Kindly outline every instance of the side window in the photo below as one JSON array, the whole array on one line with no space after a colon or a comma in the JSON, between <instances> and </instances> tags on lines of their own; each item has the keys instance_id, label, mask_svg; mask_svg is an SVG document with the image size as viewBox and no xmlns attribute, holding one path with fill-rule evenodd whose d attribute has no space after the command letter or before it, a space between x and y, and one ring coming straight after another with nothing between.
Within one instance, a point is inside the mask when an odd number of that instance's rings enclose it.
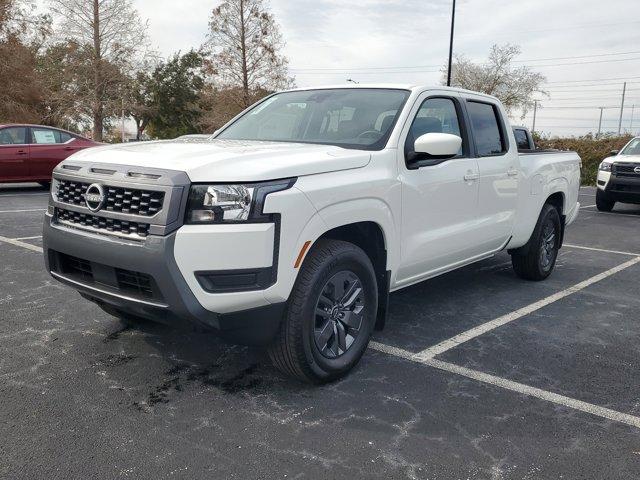
<instances>
[{"instance_id":1,"label":"side window","mask_svg":"<svg viewBox=\"0 0 640 480\"><path fill-rule=\"evenodd\" d=\"M507 149L507 144L500 125L497 108L491 104L473 101L468 101L467 108L472 126L478 156L487 156L505 153Z\"/></svg>"},{"instance_id":2,"label":"side window","mask_svg":"<svg viewBox=\"0 0 640 480\"><path fill-rule=\"evenodd\" d=\"M0 130L0 145L14 145L27 144L27 129L24 127L9 127Z\"/></svg>"},{"instance_id":3,"label":"side window","mask_svg":"<svg viewBox=\"0 0 640 480\"><path fill-rule=\"evenodd\" d=\"M528 149L530 148L529 141L526 131L522 129L514 129L514 134L518 149L522 150L523 149Z\"/></svg>"},{"instance_id":4,"label":"side window","mask_svg":"<svg viewBox=\"0 0 640 480\"><path fill-rule=\"evenodd\" d=\"M425 100L420 107L413 121L405 143L405 159L409 162L417 159L420 154L416 154L414 150L415 139L427 133L446 133L456 135L462 137L458 113L453 99L437 97ZM460 157L463 153L464 141L463 145L458 153Z\"/></svg>"},{"instance_id":5,"label":"side window","mask_svg":"<svg viewBox=\"0 0 640 480\"><path fill-rule=\"evenodd\" d=\"M65 142L71 138L68 134L55 130L40 128L32 128L32 135L34 144L57 144Z\"/></svg>"}]
</instances>

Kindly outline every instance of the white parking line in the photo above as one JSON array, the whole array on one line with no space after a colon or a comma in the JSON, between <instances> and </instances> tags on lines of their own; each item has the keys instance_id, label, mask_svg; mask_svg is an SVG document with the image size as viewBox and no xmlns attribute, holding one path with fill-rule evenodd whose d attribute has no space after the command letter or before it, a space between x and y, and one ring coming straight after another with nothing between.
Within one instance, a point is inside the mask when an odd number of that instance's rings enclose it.
<instances>
[{"instance_id":1,"label":"white parking line","mask_svg":"<svg viewBox=\"0 0 640 480\"><path fill-rule=\"evenodd\" d=\"M538 301L512 312L480 325L441 342L420 352L415 355L419 360L427 360L432 358L477 337L529 314L588 287L617 273L630 267L640 263L640 255L624 263L592 277L586 280Z\"/></svg>"},{"instance_id":2,"label":"white parking line","mask_svg":"<svg viewBox=\"0 0 640 480\"><path fill-rule=\"evenodd\" d=\"M27 196L31 196L44 195L48 196L50 194L47 192L39 192L37 193L30 193L10 194L0 194L0 198L4 197L8 197Z\"/></svg>"},{"instance_id":3,"label":"white parking line","mask_svg":"<svg viewBox=\"0 0 640 480\"><path fill-rule=\"evenodd\" d=\"M640 253L635 253L627 252L612 250L598 248L582 246L564 243L563 246L564 247L579 249L593 251L608 253L624 255L633 256L640 256Z\"/></svg>"},{"instance_id":4,"label":"white parking line","mask_svg":"<svg viewBox=\"0 0 640 480\"><path fill-rule=\"evenodd\" d=\"M38 239L42 238L42 235L36 235L38 236L22 237L13 239L16 240L21 241L26 240Z\"/></svg>"},{"instance_id":5,"label":"white parking line","mask_svg":"<svg viewBox=\"0 0 640 480\"><path fill-rule=\"evenodd\" d=\"M34 212L43 212L47 210L45 209L39 208L41 209L32 209L12 210L0 210L0 213L15 213Z\"/></svg>"},{"instance_id":6,"label":"white parking line","mask_svg":"<svg viewBox=\"0 0 640 480\"><path fill-rule=\"evenodd\" d=\"M579 207L582 209L589 208L592 208L598 206L594 204L592 205L583 206Z\"/></svg>"},{"instance_id":7,"label":"white parking line","mask_svg":"<svg viewBox=\"0 0 640 480\"><path fill-rule=\"evenodd\" d=\"M445 371L466 377L484 383L560 405L631 426L640 429L640 418L630 415L544 390L499 377L438 360L432 359L423 359L408 351L372 341L368 345L372 349Z\"/></svg>"},{"instance_id":8,"label":"white parking line","mask_svg":"<svg viewBox=\"0 0 640 480\"><path fill-rule=\"evenodd\" d=\"M595 194L579 193L579 196L586 196L593 197L597 196Z\"/></svg>"},{"instance_id":9,"label":"white parking line","mask_svg":"<svg viewBox=\"0 0 640 480\"><path fill-rule=\"evenodd\" d=\"M17 239L13 239L1 236L0 237L0 242L2 242L27 249L35 252L42 253L43 251L42 247L23 242Z\"/></svg>"}]
</instances>

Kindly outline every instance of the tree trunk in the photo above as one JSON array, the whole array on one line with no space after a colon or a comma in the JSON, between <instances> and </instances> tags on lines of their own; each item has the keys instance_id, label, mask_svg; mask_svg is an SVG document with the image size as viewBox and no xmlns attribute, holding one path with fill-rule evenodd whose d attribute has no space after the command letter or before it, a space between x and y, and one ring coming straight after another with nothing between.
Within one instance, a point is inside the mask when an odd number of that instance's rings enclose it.
<instances>
[{"instance_id":1,"label":"tree trunk","mask_svg":"<svg viewBox=\"0 0 640 480\"><path fill-rule=\"evenodd\" d=\"M247 54L245 25L244 8L244 0L240 0L240 17L241 23L240 27L241 43L242 68L243 82L243 107L245 108L249 106L249 86L248 77Z\"/></svg>"},{"instance_id":2,"label":"tree trunk","mask_svg":"<svg viewBox=\"0 0 640 480\"><path fill-rule=\"evenodd\" d=\"M94 91L93 120L93 140L100 142L103 140L103 118L104 116L101 91L102 89L101 66L101 52L99 0L93 0L93 32L94 54L93 70L94 78L94 83L93 87Z\"/></svg>"}]
</instances>

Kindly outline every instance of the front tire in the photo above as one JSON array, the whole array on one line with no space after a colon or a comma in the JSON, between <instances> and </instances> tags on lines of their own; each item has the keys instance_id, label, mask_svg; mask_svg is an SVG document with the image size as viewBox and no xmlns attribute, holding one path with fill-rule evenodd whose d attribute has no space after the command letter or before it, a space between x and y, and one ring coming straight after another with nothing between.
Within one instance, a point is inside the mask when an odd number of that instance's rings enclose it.
<instances>
[{"instance_id":1,"label":"front tire","mask_svg":"<svg viewBox=\"0 0 640 480\"><path fill-rule=\"evenodd\" d=\"M552 272L555 266L560 246L561 224L560 216L557 209L551 205L545 203L533 233L525 249L526 254L515 252L511 255L513 269L517 275L525 280L540 281L546 279Z\"/></svg>"},{"instance_id":2,"label":"front tire","mask_svg":"<svg viewBox=\"0 0 640 480\"><path fill-rule=\"evenodd\" d=\"M268 349L269 355L275 366L284 373L306 382L319 384L335 380L345 375L356 365L367 348L375 323L378 299L375 271L369 258L363 250L351 243L338 240L320 239L306 257L293 289L278 335Z\"/></svg>"},{"instance_id":3,"label":"front tire","mask_svg":"<svg viewBox=\"0 0 640 480\"><path fill-rule=\"evenodd\" d=\"M615 204L615 201L611 199L607 193L598 188L596 194L596 206L598 211L611 212Z\"/></svg>"}]
</instances>

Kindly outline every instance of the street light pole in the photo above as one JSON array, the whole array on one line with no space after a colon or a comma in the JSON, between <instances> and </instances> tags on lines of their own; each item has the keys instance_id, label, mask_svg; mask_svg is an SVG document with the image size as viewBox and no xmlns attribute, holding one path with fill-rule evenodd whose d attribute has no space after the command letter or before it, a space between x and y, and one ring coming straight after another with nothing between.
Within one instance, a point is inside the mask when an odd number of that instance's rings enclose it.
<instances>
[{"instance_id":1,"label":"street light pole","mask_svg":"<svg viewBox=\"0 0 640 480\"><path fill-rule=\"evenodd\" d=\"M531 133L533 134L535 131L536 120L537 110L538 100L534 100L534 104L533 119Z\"/></svg>"},{"instance_id":2,"label":"street light pole","mask_svg":"<svg viewBox=\"0 0 640 480\"><path fill-rule=\"evenodd\" d=\"M451 86L452 68L453 41L454 37L455 15L456 4L456 0L453 0L451 22L450 40L449 51L448 63L447 80L447 86Z\"/></svg>"}]
</instances>

